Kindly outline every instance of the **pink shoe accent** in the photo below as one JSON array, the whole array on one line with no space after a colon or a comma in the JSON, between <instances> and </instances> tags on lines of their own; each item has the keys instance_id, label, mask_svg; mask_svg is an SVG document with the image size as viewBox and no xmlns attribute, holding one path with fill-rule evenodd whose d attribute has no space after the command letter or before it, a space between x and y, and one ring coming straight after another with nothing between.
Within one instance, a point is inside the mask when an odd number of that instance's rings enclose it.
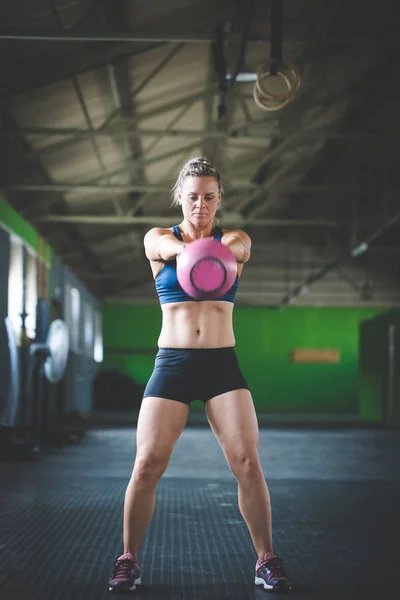
<instances>
[{"instance_id":1,"label":"pink shoe accent","mask_svg":"<svg viewBox=\"0 0 400 600\"><path fill-rule=\"evenodd\" d=\"M117 559L119 560L123 560L128 559L132 561L137 564L138 564L136 559L134 555L130 553L127 553L122 555Z\"/></svg>"},{"instance_id":2,"label":"pink shoe accent","mask_svg":"<svg viewBox=\"0 0 400 600\"><path fill-rule=\"evenodd\" d=\"M270 559L274 557L276 557L276 556L273 552L269 552L265 554L262 560L265 561Z\"/></svg>"},{"instance_id":3,"label":"pink shoe accent","mask_svg":"<svg viewBox=\"0 0 400 600\"><path fill-rule=\"evenodd\" d=\"M269 552L265 554L261 560L260 558L257 560L256 569L264 562L273 558L277 556L272 552Z\"/></svg>"}]
</instances>

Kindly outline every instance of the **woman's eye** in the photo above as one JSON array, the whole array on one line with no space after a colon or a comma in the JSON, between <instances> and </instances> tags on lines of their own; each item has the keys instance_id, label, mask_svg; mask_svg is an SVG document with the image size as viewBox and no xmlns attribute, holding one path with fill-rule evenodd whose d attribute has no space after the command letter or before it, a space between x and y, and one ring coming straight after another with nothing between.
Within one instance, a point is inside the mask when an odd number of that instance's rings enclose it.
<instances>
[{"instance_id":1,"label":"woman's eye","mask_svg":"<svg viewBox=\"0 0 400 600\"><path fill-rule=\"evenodd\" d=\"M189 200L192 201L197 201L197 196L189 196ZM205 197L206 201L213 201L214 199L214 197Z\"/></svg>"}]
</instances>

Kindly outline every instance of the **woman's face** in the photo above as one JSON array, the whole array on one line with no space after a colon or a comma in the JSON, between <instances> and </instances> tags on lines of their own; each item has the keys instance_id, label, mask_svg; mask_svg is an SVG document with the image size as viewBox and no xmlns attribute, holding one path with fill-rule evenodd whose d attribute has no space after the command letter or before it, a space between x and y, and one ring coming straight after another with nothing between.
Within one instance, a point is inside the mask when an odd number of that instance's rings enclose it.
<instances>
[{"instance_id":1,"label":"woman's face","mask_svg":"<svg viewBox=\"0 0 400 600\"><path fill-rule=\"evenodd\" d=\"M186 220L193 224L194 228L203 229L211 222L213 222L217 208L221 201L221 196L218 190L218 181L213 177L185 177L181 190L177 194L182 207L183 214Z\"/></svg>"}]
</instances>

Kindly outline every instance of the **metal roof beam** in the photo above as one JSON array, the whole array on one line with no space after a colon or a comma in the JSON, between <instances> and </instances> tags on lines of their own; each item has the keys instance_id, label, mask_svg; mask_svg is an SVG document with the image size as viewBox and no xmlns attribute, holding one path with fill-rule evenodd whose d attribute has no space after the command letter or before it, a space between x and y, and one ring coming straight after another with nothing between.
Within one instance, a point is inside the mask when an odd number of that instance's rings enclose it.
<instances>
[{"instance_id":1,"label":"metal roof beam","mask_svg":"<svg viewBox=\"0 0 400 600\"><path fill-rule=\"evenodd\" d=\"M67 224L65 232L69 238L70 244L76 248L80 254L81 260L81 264L86 263L92 271L101 271L101 266L96 257L87 246L84 239L79 230L71 224ZM1 119L4 125L14 129L18 127L14 117L9 110L4 109L1 113ZM50 185L52 184L51 178L38 157L35 166L36 174L42 178ZM62 212L66 211L66 204L62 197L55 195L49 197L49 202L51 206L55 207ZM21 144L26 147L29 143L25 140L21 140ZM101 290L91 288L92 293L100 293ZM45 231L41 230L39 231L46 236L49 228L45 228ZM58 232L60 228L54 228L54 233Z\"/></svg>"},{"instance_id":2,"label":"metal roof beam","mask_svg":"<svg viewBox=\"0 0 400 600\"><path fill-rule=\"evenodd\" d=\"M126 63L123 62L122 69L125 74L123 77L125 85L123 94L119 93L124 97L121 99L120 106L113 111L102 125L101 129L106 129L112 121L114 121L116 117L121 116L130 119L132 118L132 114L127 114L133 106L133 102L136 97L168 64L184 46L183 42L176 46L163 58L161 62L156 65L135 88L132 94L126 85L126 84L131 74L128 69ZM121 69L122 68L114 67L114 69L118 74L116 79L120 79ZM128 110L124 109L126 106Z\"/></svg>"},{"instance_id":3,"label":"metal roof beam","mask_svg":"<svg viewBox=\"0 0 400 600\"><path fill-rule=\"evenodd\" d=\"M205 136L209 138L227 138L248 140L269 138L272 134L263 128L264 123L259 121L240 130L233 126L228 131L218 130L187 129L177 128L156 129L147 128L133 129L130 124L122 121L104 129L55 128L47 127L27 127L16 130L0 130L0 137L57 137L64 136L80 140L87 140L93 137L124 137L129 136L156 137L161 135L165 137L198 138ZM398 135L390 132L384 134L380 133L309 131L304 130L296 133L282 132L273 133L274 138L282 139L287 138L303 140L315 140L326 139L349 140L383 141L389 139L398 139Z\"/></svg>"},{"instance_id":4,"label":"metal roof beam","mask_svg":"<svg viewBox=\"0 0 400 600\"><path fill-rule=\"evenodd\" d=\"M140 113L136 113L130 118L124 118L120 116L118 120L119 125L124 125L126 128L126 135L123 131L123 127L118 129L124 137L129 134L136 137L135 128L139 122L168 112L202 99L209 90L206 89L170 102L165 102L153 108L144 111ZM79 137L74 137L51 144L43 148L37 150L41 155L52 154L57 151L63 150L74 144L81 138L79 133ZM114 131L115 124L110 129L103 124L100 128L92 131L86 129L82 130L89 133L93 137L102 132L106 135L110 135L109 131ZM23 161L28 161L32 159L32 155L28 154L23 159ZM127 109L131 110L129 105L120 107L121 112Z\"/></svg>"},{"instance_id":5,"label":"metal roof beam","mask_svg":"<svg viewBox=\"0 0 400 600\"><path fill-rule=\"evenodd\" d=\"M109 193L127 194L129 192L135 192L155 194L169 194L171 190L170 186L159 184L136 183L128 184L79 184L61 183L47 184L37 183L21 184L9 184L0 184L0 189L5 192L43 192L82 193L80 194L94 193L98 194ZM349 188L345 185L321 184L310 185L297 184L287 184L283 189L279 191L279 195L283 196L287 193L294 192L299 192L311 195L333 195L348 192ZM231 179L225 184L226 193L237 190L254 192L259 199L268 193L269 188L265 186L259 186L253 182L245 179ZM111 171L107 177L111 177L117 173ZM397 187L390 190L398 192ZM183 160L180 156L179 160Z\"/></svg>"},{"instance_id":6,"label":"metal roof beam","mask_svg":"<svg viewBox=\"0 0 400 600\"><path fill-rule=\"evenodd\" d=\"M137 44L133 45L125 42L118 44L107 44L92 46L85 48L85 52L79 52L79 46L75 46L75 53L71 52L55 61L51 55L46 62L41 61L39 70L32 68L34 64L24 60L24 67L20 67L20 77L13 80L3 74L4 84L4 95L11 96L30 92L45 87L56 84L70 77L79 76L88 72L107 68L111 61L115 64L150 51L163 45L162 43Z\"/></svg>"},{"instance_id":7,"label":"metal roof beam","mask_svg":"<svg viewBox=\"0 0 400 600\"><path fill-rule=\"evenodd\" d=\"M78 79L75 75L72 79L72 82L75 93L85 119L86 125L89 131L93 131L94 127L84 95L84 94ZM101 173L106 174L107 170L97 138L91 136L90 142L98 163ZM59 12L54 0L49 0L49 5L56 24L61 32L63 30L63 23ZM117 215L122 215L124 211L119 197L112 197L111 200L112 204Z\"/></svg>"},{"instance_id":8,"label":"metal roof beam","mask_svg":"<svg viewBox=\"0 0 400 600\"><path fill-rule=\"evenodd\" d=\"M126 184L107 184L101 185L79 184L62 183L42 184L43 183L35 184L0 184L0 189L5 192L61 192L66 193L70 192L89 193L112 193L127 194L128 192L157 193L170 193L170 187L163 185L136 183ZM250 181L242 180L233 180L229 182L228 189L254 190L257 186Z\"/></svg>"}]
</instances>

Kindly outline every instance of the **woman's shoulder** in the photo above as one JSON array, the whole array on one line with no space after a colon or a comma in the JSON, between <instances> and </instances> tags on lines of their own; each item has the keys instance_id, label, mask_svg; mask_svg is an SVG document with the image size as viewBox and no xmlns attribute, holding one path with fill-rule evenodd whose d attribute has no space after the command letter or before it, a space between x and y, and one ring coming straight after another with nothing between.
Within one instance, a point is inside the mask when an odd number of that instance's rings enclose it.
<instances>
[{"instance_id":1,"label":"woman's shoulder","mask_svg":"<svg viewBox=\"0 0 400 600\"><path fill-rule=\"evenodd\" d=\"M144 236L144 240L145 244L150 241L161 236L173 233L174 229L174 227L168 227L170 228L162 227L154 227L149 230L148 230Z\"/></svg>"},{"instance_id":2,"label":"woman's shoulder","mask_svg":"<svg viewBox=\"0 0 400 600\"><path fill-rule=\"evenodd\" d=\"M173 227L157 227L155 226L148 230L145 235L163 235L172 231L173 231Z\"/></svg>"}]
</instances>

